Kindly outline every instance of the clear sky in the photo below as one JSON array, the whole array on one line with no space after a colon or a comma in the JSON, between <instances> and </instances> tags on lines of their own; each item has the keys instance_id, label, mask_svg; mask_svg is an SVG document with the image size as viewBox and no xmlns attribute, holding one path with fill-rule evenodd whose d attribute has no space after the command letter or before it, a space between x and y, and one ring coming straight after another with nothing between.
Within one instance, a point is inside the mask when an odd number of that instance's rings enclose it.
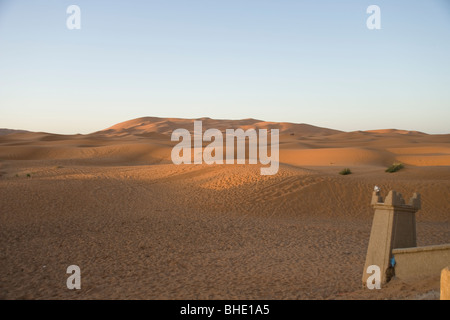
<instances>
[{"instance_id":1,"label":"clear sky","mask_svg":"<svg viewBox=\"0 0 450 320\"><path fill-rule=\"evenodd\" d=\"M129 119L146 116L194 118L203 117L230 119L253 118L269 121L305 123L348 131L387 128L417 130L429 133L450 133L450 1L446 0L227 0L150 0L146 1L80 0L0 0L0 127L60 133L89 133ZM76 3L81 9L81 30L70 30L66 27L67 7ZM366 7L376 3L381 9L381 30L368 30Z\"/></svg>"}]
</instances>

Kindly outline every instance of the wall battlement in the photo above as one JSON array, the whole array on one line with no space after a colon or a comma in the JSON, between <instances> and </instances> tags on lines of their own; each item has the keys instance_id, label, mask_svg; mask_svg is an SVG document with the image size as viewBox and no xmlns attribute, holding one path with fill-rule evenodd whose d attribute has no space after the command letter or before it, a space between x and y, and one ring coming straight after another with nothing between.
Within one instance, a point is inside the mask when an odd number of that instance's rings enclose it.
<instances>
[{"instance_id":1,"label":"wall battlement","mask_svg":"<svg viewBox=\"0 0 450 320\"><path fill-rule=\"evenodd\" d=\"M379 191L374 191L372 195L372 199L371 204L373 206L378 206L382 205L387 206L394 206L417 211L421 208L421 199L420 194L414 193L410 200L408 204L406 204L401 193L397 193L395 190L389 192L384 201L381 196Z\"/></svg>"},{"instance_id":2,"label":"wall battlement","mask_svg":"<svg viewBox=\"0 0 450 320\"><path fill-rule=\"evenodd\" d=\"M375 210L369 242L364 271L371 265L376 265L380 267L381 273L381 283L385 283L389 281L394 274L394 265L392 265L392 250L396 248L408 248L417 246L416 235L416 219L415 215L421 206L421 201L420 194L415 192L407 205L401 193L391 190L383 201L378 187L376 186L372 196L371 205ZM369 274L363 272L363 285L365 285Z\"/></svg>"},{"instance_id":3,"label":"wall battlement","mask_svg":"<svg viewBox=\"0 0 450 320\"><path fill-rule=\"evenodd\" d=\"M423 276L438 274L442 268L450 264L450 244L424 247L417 247L416 232L416 212L421 209L421 199L420 194L414 193L407 205L401 193L391 190L384 199L381 197L379 188L375 186L375 190L372 195L371 204L375 210L366 258L362 281L364 287L369 276L366 272L369 265L376 265L380 267L381 275L381 283L387 283L394 275L404 279L412 277Z\"/></svg>"}]
</instances>

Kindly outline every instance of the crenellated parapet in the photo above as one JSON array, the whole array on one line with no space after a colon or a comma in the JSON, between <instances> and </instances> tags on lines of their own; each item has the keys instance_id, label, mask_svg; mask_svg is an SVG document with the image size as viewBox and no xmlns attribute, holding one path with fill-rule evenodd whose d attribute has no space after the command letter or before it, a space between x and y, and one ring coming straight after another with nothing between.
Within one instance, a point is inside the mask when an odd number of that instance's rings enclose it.
<instances>
[{"instance_id":1,"label":"crenellated parapet","mask_svg":"<svg viewBox=\"0 0 450 320\"><path fill-rule=\"evenodd\" d=\"M421 207L421 201L420 194L414 193L407 204L401 193L391 190L384 199L380 194L380 189L376 187L372 194L371 205L375 210L366 258L365 271L369 265L375 265L379 266L382 273L381 278L382 283L388 282L393 275L395 262L392 255L392 250L396 248L409 248L417 246L416 235L416 219L415 214ZM365 272L363 275L363 285L368 276Z\"/></svg>"},{"instance_id":2,"label":"crenellated parapet","mask_svg":"<svg viewBox=\"0 0 450 320\"><path fill-rule=\"evenodd\" d=\"M420 194L414 193L407 205L401 193L396 192L395 190L391 190L383 201L383 199L380 193L379 189L374 191L373 190L371 204L373 207L379 206L396 207L408 210L414 211L418 211L421 207L421 199Z\"/></svg>"}]
</instances>

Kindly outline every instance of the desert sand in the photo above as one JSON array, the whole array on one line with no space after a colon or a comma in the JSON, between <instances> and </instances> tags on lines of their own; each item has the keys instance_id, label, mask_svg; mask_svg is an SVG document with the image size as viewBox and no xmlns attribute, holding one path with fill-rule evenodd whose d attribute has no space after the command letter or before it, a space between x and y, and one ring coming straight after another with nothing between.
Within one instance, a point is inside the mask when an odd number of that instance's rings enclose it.
<instances>
[{"instance_id":1,"label":"desert sand","mask_svg":"<svg viewBox=\"0 0 450 320\"><path fill-rule=\"evenodd\" d=\"M170 133L179 127L193 131L193 120L146 117L124 122L88 135L61 135L46 133L5 131L0 137L0 299L439 299L439 276L408 283L394 279L380 290L361 289L361 280L373 214L370 202L373 186L378 185L383 193L393 189L409 198L415 191L422 194L422 208L417 214L417 245L450 243L450 135L430 135L420 132L390 129L370 131L345 132L302 124L264 122L253 119L237 120L215 120L202 117L203 129L254 128L280 129L280 170L275 176L260 176L260 165L173 165L169 156L175 143L170 141ZM66 268L73 263L81 268L81 290L68 290ZM385 169L394 162L402 162L406 167L395 173L386 173ZM347 166L354 173L346 176L338 175Z\"/></svg>"}]
</instances>

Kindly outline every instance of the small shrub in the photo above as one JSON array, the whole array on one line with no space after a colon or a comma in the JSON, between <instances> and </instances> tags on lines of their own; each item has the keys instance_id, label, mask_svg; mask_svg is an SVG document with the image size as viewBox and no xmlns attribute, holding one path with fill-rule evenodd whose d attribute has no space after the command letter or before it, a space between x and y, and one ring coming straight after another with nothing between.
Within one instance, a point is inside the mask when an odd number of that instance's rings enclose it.
<instances>
[{"instance_id":1,"label":"small shrub","mask_svg":"<svg viewBox=\"0 0 450 320\"><path fill-rule=\"evenodd\" d=\"M28 178L31 178L31 174L29 172L27 175Z\"/></svg>"},{"instance_id":2,"label":"small shrub","mask_svg":"<svg viewBox=\"0 0 450 320\"><path fill-rule=\"evenodd\" d=\"M338 173L341 175L347 175L352 173L350 169L348 168L346 168Z\"/></svg>"},{"instance_id":3,"label":"small shrub","mask_svg":"<svg viewBox=\"0 0 450 320\"><path fill-rule=\"evenodd\" d=\"M390 167L385 170L385 172L393 173L398 171L403 168L404 168L404 165L401 163L395 163L390 166Z\"/></svg>"},{"instance_id":4,"label":"small shrub","mask_svg":"<svg viewBox=\"0 0 450 320\"><path fill-rule=\"evenodd\" d=\"M19 174L14 175L17 177L19 177Z\"/></svg>"}]
</instances>

